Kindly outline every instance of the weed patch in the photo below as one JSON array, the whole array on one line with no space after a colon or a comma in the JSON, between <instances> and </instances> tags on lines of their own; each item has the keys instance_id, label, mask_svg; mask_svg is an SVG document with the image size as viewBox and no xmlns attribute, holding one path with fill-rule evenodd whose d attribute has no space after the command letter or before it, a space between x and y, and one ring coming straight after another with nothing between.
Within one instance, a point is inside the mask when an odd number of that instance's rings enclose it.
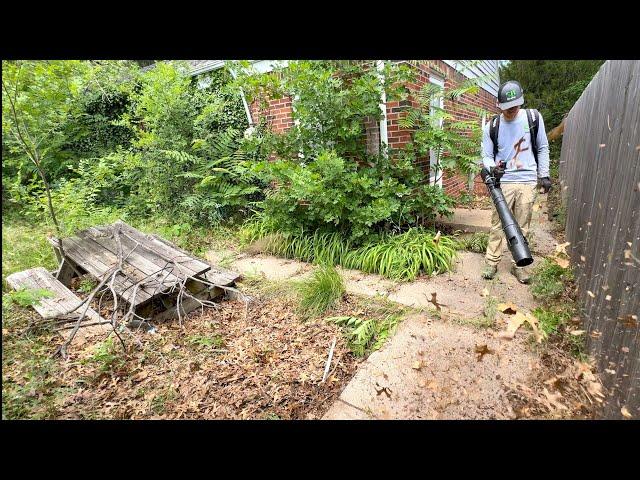
<instances>
[{"instance_id":1,"label":"weed patch","mask_svg":"<svg viewBox=\"0 0 640 480\"><path fill-rule=\"evenodd\" d=\"M543 263L534 270L531 282L531 291L534 297L547 305L554 300L558 299L565 291L567 284L573 281L573 275L570 270L561 267L549 259L545 259Z\"/></svg>"},{"instance_id":2,"label":"weed patch","mask_svg":"<svg viewBox=\"0 0 640 480\"><path fill-rule=\"evenodd\" d=\"M461 250L465 250L477 253L485 253L487 248L489 235L484 232L477 232L468 236L464 236L460 237L457 241L457 248Z\"/></svg>"}]
</instances>

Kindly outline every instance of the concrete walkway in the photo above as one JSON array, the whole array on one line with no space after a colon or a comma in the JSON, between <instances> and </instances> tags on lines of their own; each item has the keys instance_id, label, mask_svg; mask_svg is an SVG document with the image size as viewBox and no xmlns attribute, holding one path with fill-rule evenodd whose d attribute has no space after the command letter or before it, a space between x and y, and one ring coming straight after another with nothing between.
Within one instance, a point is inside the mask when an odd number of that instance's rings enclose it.
<instances>
[{"instance_id":1,"label":"concrete walkway","mask_svg":"<svg viewBox=\"0 0 640 480\"><path fill-rule=\"evenodd\" d=\"M513 340L504 340L496 337L497 330L506 327L507 315L496 313L496 329L479 329L469 324L481 317L490 303L513 302L520 311L532 310L536 305L527 286L519 283L509 272L511 258L505 250L499 269L498 277L490 282L478 277L484 261L483 255L469 252L460 253L453 272L433 277L424 277L412 282L395 282L377 275L369 275L355 270L341 270L348 293L369 296L381 295L401 304L424 309L424 313L412 315L401 322L396 332L380 350L371 354L326 414L325 419L410 419L514 418L505 394L507 388L518 382L523 382L537 367L536 357L527 345L530 333L521 328ZM313 271L313 265L266 255L247 255L239 254L229 267L244 274L263 275L269 280L302 279ZM533 251L553 252L555 244L545 214L546 208L539 203L534 212L532 231L536 239L543 239ZM209 252L207 259L215 264L222 258L230 258L228 253ZM434 292L441 307L439 313L430 301ZM475 216L490 222L490 210ZM534 254L534 266L543 258Z\"/></svg>"}]
</instances>

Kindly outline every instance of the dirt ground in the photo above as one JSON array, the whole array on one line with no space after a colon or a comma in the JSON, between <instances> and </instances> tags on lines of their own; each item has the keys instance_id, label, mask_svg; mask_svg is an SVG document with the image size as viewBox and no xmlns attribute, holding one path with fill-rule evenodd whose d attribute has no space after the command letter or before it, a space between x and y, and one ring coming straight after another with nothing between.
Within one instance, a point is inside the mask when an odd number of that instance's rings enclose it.
<instances>
[{"instance_id":1,"label":"dirt ground","mask_svg":"<svg viewBox=\"0 0 640 480\"><path fill-rule=\"evenodd\" d=\"M323 322L302 322L295 313L293 304L285 299L262 299L255 297L248 305L241 301L223 301L219 309L189 313L182 327L176 321L157 325L157 334L137 333L124 336L129 351L125 358L118 342L103 343L104 336L82 336L70 347L68 360L59 360L61 366L52 381L57 395L55 412L48 413L47 418L74 419L312 419L321 417L355 372L358 361L348 350L337 326ZM22 382L24 373L18 362L3 368L3 382ZM337 341L331 370L325 383L321 383L328 352L334 337ZM4 342L19 332L6 331ZM55 350L56 340L51 336L51 353Z\"/></svg>"}]
</instances>

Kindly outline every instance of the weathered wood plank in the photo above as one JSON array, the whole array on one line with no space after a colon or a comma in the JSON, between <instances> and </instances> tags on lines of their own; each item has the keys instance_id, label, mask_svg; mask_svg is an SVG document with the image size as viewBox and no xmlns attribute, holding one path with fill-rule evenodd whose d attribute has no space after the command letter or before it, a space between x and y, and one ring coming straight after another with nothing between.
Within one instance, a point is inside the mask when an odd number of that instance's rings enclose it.
<instances>
[{"instance_id":1,"label":"weathered wood plank","mask_svg":"<svg viewBox=\"0 0 640 480\"><path fill-rule=\"evenodd\" d=\"M56 295L52 298L43 298L37 303L33 307L43 318L48 319L55 318L63 313L68 311L77 305L82 301L78 297L50 274L47 270L42 267L37 267L32 269L12 274L7 277L7 281L11 287L17 290L23 287L29 289L45 289ZM85 317L87 321L104 321L93 308L89 308ZM86 308L82 306L75 312L80 313Z\"/></svg>"},{"instance_id":2,"label":"weathered wood plank","mask_svg":"<svg viewBox=\"0 0 640 480\"><path fill-rule=\"evenodd\" d=\"M173 260L182 267L190 271L192 275L208 271L211 267L208 263L181 249L170 242L155 235L141 232L122 221L117 221L116 224L120 226L123 232L144 245L166 261Z\"/></svg>"},{"instance_id":3,"label":"weathered wood plank","mask_svg":"<svg viewBox=\"0 0 640 480\"><path fill-rule=\"evenodd\" d=\"M63 246L68 257L82 268L95 277L101 280L106 272L115 265L117 264L117 258L105 251L97 244L93 245L89 242L84 242L74 236L63 240ZM133 295L133 287L141 279L146 278L140 274L134 276L134 272L126 271L127 275L121 273L117 275L114 284L115 291L126 301L130 303ZM140 287L134 301L136 305L148 300L152 296L150 292Z\"/></svg>"},{"instance_id":4,"label":"weathered wood plank","mask_svg":"<svg viewBox=\"0 0 640 480\"><path fill-rule=\"evenodd\" d=\"M158 256L144 249L144 245L135 243L127 237L123 235L121 237L121 246L125 263L142 272L147 276L155 275L162 271L163 284L165 282L168 287L185 278L184 275L180 275L179 272L172 273L172 268L168 263ZM77 233L80 238L94 241L113 254L117 259L118 251L118 246L114 237L104 235L107 233L96 228Z\"/></svg>"}]
</instances>

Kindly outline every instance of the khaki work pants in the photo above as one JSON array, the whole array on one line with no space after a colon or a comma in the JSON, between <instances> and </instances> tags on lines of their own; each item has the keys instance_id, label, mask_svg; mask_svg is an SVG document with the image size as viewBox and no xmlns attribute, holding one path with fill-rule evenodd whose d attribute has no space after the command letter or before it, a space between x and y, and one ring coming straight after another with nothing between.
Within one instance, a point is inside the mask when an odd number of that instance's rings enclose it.
<instances>
[{"instance_id":1,"label":"khaki work pants","mask_svg":"<svg viewBox=\"0 0 640 480\"><path fill-rule=\"evenodd\" d=\"M521 229L524 236L528 236L532 215L533 205L536 199L537 193L536 184L512 183L501 183L501 189L506 201ZM492 223L485 257L488 264L497 266L501 259L503 248L506 244L505 237L497 211L494 208L492 216Z\"/></svg>"}]
</instances>

